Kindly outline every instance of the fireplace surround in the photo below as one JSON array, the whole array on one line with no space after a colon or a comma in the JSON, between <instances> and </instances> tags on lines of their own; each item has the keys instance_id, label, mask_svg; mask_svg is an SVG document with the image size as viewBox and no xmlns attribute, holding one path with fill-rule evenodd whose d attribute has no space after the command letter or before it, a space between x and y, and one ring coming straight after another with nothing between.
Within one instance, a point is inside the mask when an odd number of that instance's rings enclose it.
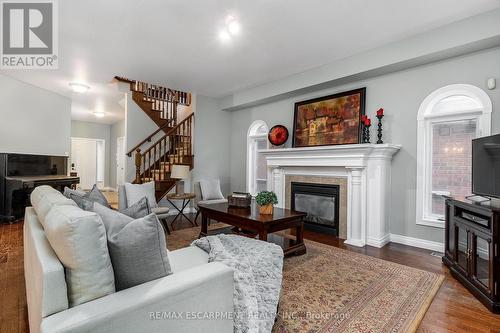
<instances>
[{"instance_id":1,"label":"fireplace surround","mask_svg":"<svg viewBox=\"0 0 500 333\"><path fill-rule=\"evenodd\" d=\"M391 194L391 171L392 157L400 150L401 145L387 144L359 144L315 147L271 149L260 152L265 156L268 170L267 189L276 192L278 199L278 207L286 208L287 186L286 179L295 176L307 176L341 178L345 179L347 183L347 215L345 244L361 247L367 245L381 247L389 242L390 200Z\"/></svg>"}]
</instances>

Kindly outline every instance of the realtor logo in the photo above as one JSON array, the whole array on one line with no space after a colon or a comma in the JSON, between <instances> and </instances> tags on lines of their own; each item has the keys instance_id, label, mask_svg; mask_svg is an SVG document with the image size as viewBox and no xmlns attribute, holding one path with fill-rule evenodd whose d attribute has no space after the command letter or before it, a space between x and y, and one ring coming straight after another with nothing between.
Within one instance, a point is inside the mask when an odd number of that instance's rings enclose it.
<instances>
[{"instance_id":1,"label":"realtor logo","mask_svg":"<svg viewBox=\"0 0 500 333\"><path fill-rule=\"evenodd\" d=\"M58 48L57 32L58 26L58 13L56 0L32 0L28 2L16 0L0 0L2 24L1 41L1 69L58 69L58 58L57 54Z\"/></svg>"}]
</instances>

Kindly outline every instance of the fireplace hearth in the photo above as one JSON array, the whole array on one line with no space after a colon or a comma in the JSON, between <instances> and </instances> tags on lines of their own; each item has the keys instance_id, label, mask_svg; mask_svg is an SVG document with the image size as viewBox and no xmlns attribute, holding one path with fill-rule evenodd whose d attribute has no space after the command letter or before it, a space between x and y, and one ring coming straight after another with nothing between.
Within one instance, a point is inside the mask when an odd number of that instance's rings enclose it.
<instances>
[{"instance_id":1,"label":"fireplace hearth","mask_svg":"<svg viewBox=\"0 0 500 333\"><path fill-rule=\"evenodd\" d=\"M340 199L339 195L340 187L336 185L311 183L291 182L291 209L307 213L304 223L304 227L312 230L339 236L339 203Z\"/></svg>"}]
</instances>

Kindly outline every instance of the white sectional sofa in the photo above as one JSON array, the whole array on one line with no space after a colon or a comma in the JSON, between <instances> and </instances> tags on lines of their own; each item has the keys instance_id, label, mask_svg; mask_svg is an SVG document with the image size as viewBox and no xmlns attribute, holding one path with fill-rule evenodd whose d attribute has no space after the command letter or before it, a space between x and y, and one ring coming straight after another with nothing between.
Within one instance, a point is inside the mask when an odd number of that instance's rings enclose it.
<instances>
[{"instance_id":1,"label":"white sectional sofa","mask_svg":"<svg viewBox=\"0 0 500 333\"><path fill-rule=\"evenodd\" d=\"M229 315L233 310L233 271L225 265L218 263L208 263L208 254L196 247L189 247L169 252L169 258L173 274L69 308L65 270L44 234L44 230L34 207L27 207L24 228L24 258L26 289L30 332L121 332L169 332L176 333L189 332L218 333L233 332L233 321ZM52 194L43 198L44 215L52 206L65 203L58 195Z\"/></svg>"}]
</instances>

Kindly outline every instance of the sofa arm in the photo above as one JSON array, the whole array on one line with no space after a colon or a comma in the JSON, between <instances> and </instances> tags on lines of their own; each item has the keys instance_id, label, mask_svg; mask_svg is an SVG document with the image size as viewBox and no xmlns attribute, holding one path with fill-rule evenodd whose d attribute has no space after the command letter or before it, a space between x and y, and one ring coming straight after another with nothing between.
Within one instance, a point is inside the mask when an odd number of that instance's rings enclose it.
<instances>
[{"instance_id":1,"label":"sofa arm","mask_svg":"<svg viewBox=\"0 0 500 333\"><path fill-rule=\"evenodd\" d=\"M175 332L206 333L210 332L229 333L233 332L233 323L231 314L233 310L233 284L234 274L232 269L220 263L211 263L204 265L198 266L103 297L77 306L55 314L43 319L41 327L43 332L47 333L72 332Z\"/></svg>"}]
</instances>

